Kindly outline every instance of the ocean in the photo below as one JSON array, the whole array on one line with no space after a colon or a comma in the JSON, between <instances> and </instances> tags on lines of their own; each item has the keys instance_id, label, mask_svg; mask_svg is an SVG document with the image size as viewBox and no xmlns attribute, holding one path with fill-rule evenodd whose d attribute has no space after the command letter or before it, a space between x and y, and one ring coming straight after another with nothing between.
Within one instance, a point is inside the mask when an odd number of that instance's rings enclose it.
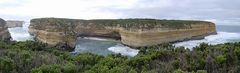
<instances>
[{"instance_id":1,"label":"ocean","mask_svg":"<svg viewBox=\"0 0 240 73\"><path fill-rule=\"evenodd\" d=\"M207 43L213 45L226 43L231 42L240 42L240 26L226 25L218 25L216 26L217 34L215 35L211 35L207 36L203 39L199 40L192 40L181 42L179 42L172 45L175 45L176 47L180 47L182 46L186 48L192 49L192 48L201 44L202 43Z\"/></svg>"},{"instance_id":2,"label":"ocean","mask_svg":"<svg viewBox=\"0 0 240 73\"><path fill-rule=\"evenodd\" d=\"M33 36L32 36L28 33L28 29L29 23L27 23L22 26L24 27L22 27L8 28L9 31L12 38L12 40L16 41L20 41L33 40Z\"/></svg>"},{"instance_id":3,"label":"ocean","mask_svg":"<svg viewBox=\"0 0 240 73\"><path fill-rule=\"evenodd\" d=\"M72 52L70 53L84 53L88 52L100 55L104 55L105 56L109 54L119 53L122 55L128 56L132 57L138 54L139 50L122 45L119 41L111 40L112 39L95 38L91 37L93 38L78 38L75 50ZM217 25L217 33L219 34L207 36L203 39L199 40L192 40L175 43L173 44L175 47L179 47L183 46L183 47L191 49L194 47L199 45L204 42L205 43L212 44L212 45L225 43L232 42L240 42L240 26L236 26L230 25L232 26L224 25ZM29 24L25 24L23 27L9 28L10 33L12 37L12 40L19 41L33 40L33 38L28 32L28 28L27 28Z\"/></svg>"},{"instance_id":4,"label":"ocean","mask_svg":"<svg viewBox=\"0 0 240 73\"><path fill-rule=\"evenodd\" d=\"M139 50L131 48L127 46L125 46L119 41L108 39L99 38L95 38L91 37L92 38L79 38L77 42L77 44L75 50L71 53L84 53L88 52L96 54L101 55L107 56L108 54L121 53L119 54L132 57L136 55L137 55Z\"/></svg>"}]
</instances>

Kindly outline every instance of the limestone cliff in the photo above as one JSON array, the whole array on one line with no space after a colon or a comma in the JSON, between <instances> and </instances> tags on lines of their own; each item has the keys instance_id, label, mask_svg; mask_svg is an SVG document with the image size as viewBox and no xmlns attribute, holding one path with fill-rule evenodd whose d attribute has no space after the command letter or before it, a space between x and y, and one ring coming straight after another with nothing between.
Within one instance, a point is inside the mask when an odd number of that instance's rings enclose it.
<instances>
[{"instance_id":1,"label":"limestone cliff","mask_svg":"<svg viewBox=\"0 0 240 73\"><path fill-rule=\"evenodd\" d=\"M62 45L67 46L74 47L76 42L77 37L85 37L89 36L98 37L105 37L112 38L121 39L122 43L133 47L138 47L155 45L163 43L179 41L187 39L191 39L197 37L203 38L203 37L212 33L216 33L215 24L210 22L202 21L198 21L176 20L167 20L145 19L116 19L94 20L83 20L73 19L51 18L38 18L40 19L35 19L31 20L31 23L29 27L29 32L33 35L35 36L36 40L56 46L64 46Z\"/></svg>"},{"instance_id":2,"label":"limestone cliff","mask_svg":"<svg viewBox=\"0 0 240 73\"><path fill-rule=\"evenodd\" d=\"M6 24L8 28L21 27L23 26L24 22L24 21L11 20L7 20L9 21L6 21Z\"/></svg>"},{"instance_id":3,"label":"limestone cliff","mask_svg":"<svg viewBox=\"0 0 240 73\"><path fill-rule=\"evenodd\" d=\"M10 40L11 38L10 34L6 25L6 24L5 20L4 20L0 18L0 40Z\"/></svg>"}]
</instances>

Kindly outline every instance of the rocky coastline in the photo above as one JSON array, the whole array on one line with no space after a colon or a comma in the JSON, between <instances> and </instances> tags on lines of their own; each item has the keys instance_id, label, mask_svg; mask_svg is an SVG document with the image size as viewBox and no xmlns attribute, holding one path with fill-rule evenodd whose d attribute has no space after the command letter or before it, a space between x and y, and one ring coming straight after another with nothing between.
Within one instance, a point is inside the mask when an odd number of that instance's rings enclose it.
<instances>
[{"instance_id":1,"label":"rocky coastline","mask_svg":"<svg viewBox=\"0 0 240 73\"><path fill-rule=\"evenodd\" d=\"M215 24L211 22L203 21L178 20L169 20L147 19L108 19L88 20L76 19L54 18L39 18L37 19L32 19L29 28L29 32L34 36L36 40L56 47L69 48L74 48L75 45L77 40L77 37L100 37L111 38L120 39L123 44L132 47L142 47L156 45L163 43L168 43L172 42L183 41L193 39L198 39L203 38L208 35L215 34L216 32Z\"/></svg>"}]
</instances>

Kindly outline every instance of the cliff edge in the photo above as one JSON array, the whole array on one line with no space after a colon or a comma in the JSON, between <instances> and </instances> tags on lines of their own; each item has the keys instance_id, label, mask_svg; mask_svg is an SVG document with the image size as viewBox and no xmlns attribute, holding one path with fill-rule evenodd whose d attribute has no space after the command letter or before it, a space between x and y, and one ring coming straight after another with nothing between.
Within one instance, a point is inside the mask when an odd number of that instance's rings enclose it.
<instances>
[{"instance_id":1,"label":"cliff edge","mask_svg":"<svg viewBox=\"0 0 240 73\"><path fill-rule=\"evenodd\" d=\"M87 36L96 37L104 37L111 38L120 39L123 44L128 45L134 47L139 47L148 46L171 42L180 41L188 39L196 38L204 38L204 37L213 33L216 33L215 24L211 22L201 21L178 20L168 20L146 19L109 19L87 20L73 19L53 18L40 18L36 19L32 19L30 24L29 29L30 34L34 35L36 40L46 43L50 45L64 47L74 48L77 38L78 37L89 37Z\"/></svg>"},{"instance_id":2,"label":"cliff edge","mask_svg":"<svg viewBox=\"0 0 240 73\"><path fill-rule=\"evenodd\" d=\"M11 36L6 25L6 21L0 18L0 40L4 40L4 41L12 39L11 38Z\"/></svg>"},{"instance_id":3,"label":"cliff edge","mask_svg":"<svg viewBox=\"0 0 240 73\"><path fill-rule=\"evenodd\" d=\"M13 20L9 20L5 22L7 23L6 24L8 28L21 27L23 26L24 22L24 21Z\"/></svg>"}]
</instances>

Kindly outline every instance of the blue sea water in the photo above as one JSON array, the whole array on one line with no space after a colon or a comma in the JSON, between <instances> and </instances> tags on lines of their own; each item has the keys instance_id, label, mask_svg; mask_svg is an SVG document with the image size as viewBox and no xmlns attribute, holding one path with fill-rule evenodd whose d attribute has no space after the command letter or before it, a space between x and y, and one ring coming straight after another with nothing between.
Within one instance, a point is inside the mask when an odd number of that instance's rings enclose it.
<instances>
[{"instance_id":1,"label":"blue sea water","mask_svg":"<svg viewBox=\"0 0 240 73\"><path fill-rule=\"evenodd\" d=\"M223 32L236 33L240 33L240 25L234 25L236 26L232 25L217 25L219 26L215 26L217 27L217 31L219 32Z\"/></svg>"}]
</instances>

